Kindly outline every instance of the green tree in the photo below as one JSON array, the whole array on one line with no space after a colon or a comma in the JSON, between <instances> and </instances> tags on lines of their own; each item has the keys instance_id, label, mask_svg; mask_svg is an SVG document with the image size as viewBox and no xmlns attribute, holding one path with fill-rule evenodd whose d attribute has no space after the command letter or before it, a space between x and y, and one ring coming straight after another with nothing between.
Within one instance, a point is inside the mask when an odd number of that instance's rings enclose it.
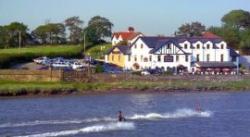
<instances>
[{"instance_id":1,"label":"green tree","mask_svg":"<svg viewBox=\"0 0 250 137\"><path fill-rule=\"evenodd\" d=\"M88 27L85 29L84 33L87 33L88 39L92 41L91 42L97 43L101 41L106 37L111 37L112 33L112 29L113 25L111 21L104 17L98 16L96 16L92 18L91 19L88 23Z\"/></svg>"},{"instance_id":2,"label":"green tree","mask_svg":"<svg viewBox=\"0 0 250 137\"><path fill-rule=\"evenodd\" d=\"M42 44L61 44L66 42L65 33L65 28L64 24L60 23L51 23L47 24L38 26L34 31L33 29L32 35L34 35L38 40Z\"/></svg>"},{"instance_id":3,"label":"green tree","mask_svg":"<svg viewBox=\"0 0 250 137\"><path fill-rule=\"evenodd\" d=\"M35 36L36 39L42 44L47 44L48 42L48 35L49 31L48 30L47 25L41 25L36 28L36 29L32 31L32 35Z\"/></svg>"},{"instance_id":4,"label":"green tree","mask_svg":"<svg viewBox=\"0 0 250 137\"><path fill-rule=\"evenodd\" d=\"M242 53L250 55L250 29L247 29L241 32L241 36L239 37L241 37L240 48Z\"/></svg>"},{"instance_id":5,"label":"green tree","mask_svg":"<svg viewBox=\"0 0 250 137\"><path fill-rule=\"evenodd\" d=\"M240 34L239 30L238 30L235 28L233 28L228 26L225 26L221 27L211 27L207 30L217 35L222 37L227 43L230 47L236 49L240 49Z\"/></svg>"},{"instance_id":6,"label":"green tree","mask_svg":"<svg viewBox=\"0 0 250 137\"><path fill-rule=\"evenodd\" d=\"M21 37L21 44L22 46L25 45L27 37L27 33L28 29L27 25L26 25L22 23L17 22L13 22L8 25L6 26L5 27L8 33L8 46L15 47L17 47L19 44L19 34Z\"/></svg>"},{"instance_id":7,"label":"green tree","mask_svg":"<svg viewBox=\"0 0 250 137\"><path fill-rule=\"evenodd\" d=\"M191 24L187 23L188 24L183 24L182 26L178 28L178 35L181 35L192 36L190 37L195 36L200 36L202 35L202 31L203 33L206 29L206 27L199 22L192 22Z\"/></svg>"},{"instance_id":8,"label":"green tree","mask_svg":"<svg viewBox=\"0 0 250 137\"><path fill-rule=\"evenodd\" d=\"M8 36L8 32L6 28L7 27L1 26L0 27L0 48L4 48L5 46L5 49L8 45L8 41L9 37Z\"/></svg>"},{"instance_id":9,"label":"green tree","mask_svg":"<svg viewBox=\"0 0 250 137\"><path fill-rule=\"evenodd\" d=\"M238 30L242 28L244 29L246 28L250 28L250 13L248 11L240 10L232 10L232 11L223 16L223 18L221 19L224 24L224 25L232 27L238 29Z\"/></svg>"},{"instance_id":10,"label":"green tree","mask_svg":"<svg viewBox=\"0 0 250 137\"><path fill-rule=\"evenodd\" d=\"M75 16L74 16L72 17L71 17L65 20L64 23L65 21L65 26L69 29L70 33L69 38L71 43L75 44L79 44L80 42L81 41L82 41L81 33L83 29L81 28L83 27L81 27L84 22L82 20L81 21L79 17Z\"/></svg>"}]
</instances>

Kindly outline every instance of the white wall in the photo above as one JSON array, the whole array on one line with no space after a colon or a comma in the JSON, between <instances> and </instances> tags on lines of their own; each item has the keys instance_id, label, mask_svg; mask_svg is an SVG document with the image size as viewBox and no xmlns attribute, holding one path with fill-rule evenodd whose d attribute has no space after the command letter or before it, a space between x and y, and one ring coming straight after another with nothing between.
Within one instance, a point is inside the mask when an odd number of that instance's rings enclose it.
<instances>
[{"instance_id":1,"label":"white wall","mask_svg":"<svg viewBox=\"0 0 250 137\"><path fill-rule=\"evenodd\" d=\"M193 43L186 41L178 45L184 51L189 54L186 54L185 54L178 48L175 45L171 44L169 49L166 48L167 44L160 49L154 54L150 54L151 48L150 48L139 38L131 47L131 55L127 55L125 57L125 68L123 69L127 69L131 70L135 68L132 66L136 63L138 63L140 67L140 70L151 68L153 69L157 67L162 68L162 66L165 70L168 68L176 67L180 65L187 67L189 72L191 72L194 66L191 66L192 62L196 62L197 60L196 56L198 53L200 57L199 61L208 61L207 56L208 53L209 55L209 62L216 61L218 62L221 61L221 55L222 53L224 58L223 60L224 62L229 61L231 61L230 52L230 51L227 47L227 43L223 41L214 45L210 42L203 43L200 41ZM164 56L166 55L172 55L174 59L173 62L164 62ZM158 61L158 55L161 55L161 61ZM176 58L177 54L179 56L179 60L177 62ZM201 45L199 49L197 49L197 45ZM149 60L150 56L152 56L152 61ZM188 61L186 61L186 55L188 56ZM222 43L224 45L222 50L221 47ZM187 44L187 48L185 48L185 44ZM208 49L207 45L211 45ZM147 59L148 61L146 62L143 60ZM135 56L137 59L137 61L135 61ZM193 47L195 48L191 48L191 44ZM129 62L129 56L131 60ZM218 48L213 48L215 46ZM141 45L143 45L142 49Z\"/></svg>"},{"instance_id":2,"label":"white wall","mask_svg":"<svg viewBox=\"0 0 250 137\"><path fill-rule=\"evenodd\" d=\"M113 37L112 42L112 46L114 46L120 42L124 40L123 39L121 36L121 34L117 39L116 36Z\"/></svg>"}]
</instances>

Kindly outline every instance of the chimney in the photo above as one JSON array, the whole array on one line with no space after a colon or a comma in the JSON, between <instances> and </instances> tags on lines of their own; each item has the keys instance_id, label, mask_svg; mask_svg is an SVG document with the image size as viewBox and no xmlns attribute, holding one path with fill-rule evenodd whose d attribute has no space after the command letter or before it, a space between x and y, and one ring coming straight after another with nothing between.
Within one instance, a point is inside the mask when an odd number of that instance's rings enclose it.
<instances>
[{"instance_id":1,"label":"chimney","mask_svg":"<svg viewBox=\"0 0 250 137\"><path fill-rule=\"evenodd\" d=\"M135 29L134 28L130 26L128 29L129 32L134 32Z\"/></svg>"}]
</instances>

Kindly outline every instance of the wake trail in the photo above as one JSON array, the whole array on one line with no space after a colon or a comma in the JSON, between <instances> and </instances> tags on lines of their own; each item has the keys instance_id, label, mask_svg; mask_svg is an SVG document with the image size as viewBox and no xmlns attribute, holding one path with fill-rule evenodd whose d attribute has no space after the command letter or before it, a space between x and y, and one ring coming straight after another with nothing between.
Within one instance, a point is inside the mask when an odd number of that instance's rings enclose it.
<instances>
[{"instance_id":1,"label":"wake trail","mask_svg":"<svg viewBox=\"0 0 250 137\"><path fill-rule=\"evenodd\" d=\"M174 112L172 113L162 113L164 114L157 113L153 113L143 114L145 115L141 114L136 114L129 118L129 119L134 120L147 120L164 119L174 119L179 118L196 117L211 117L213 113L210 111L200 111L200 112L195 110L189 109L179 109Z\"/></svg>"},{"instance_id":2,"label":"wake trail","mask_svg":"<svg viewBox=\"0 0 250 137\"><path fill-rule=\"evenodd\" d=\"M108 117L104 117L106 118L93 118L81 120L54 120L42 121L38 120L29 122L13 123L5 123L0 125L0 128L15 127L33 126L40 125L52 125L56 124L60 125L67 124L75 124L88 123L95 122L116 121L116 119Z\"/></svg>"},{"instance_id":3,"label":"wake trail","mask_svg":"<svg viewBox=\"0 0 250 137\"><path fill-rule=\"evenodd\" d=\"M43 133L39 134L28 135L22 136L15 136L18 137L51 137L62 136L66 136L80 134L92 133L105 132L110 131L127 130L134 130L135 128L135 127L134 123L130 122L115 122L117 123L102 124L90 126L78 129L70 130L59 131Z\"/></svg>"},{"instance_id":4,"label":"wake trail","mask_svg":"<svg viewBox=\"0 0 250 137\"><path fill-rule=\"evenodd\" d=\"M213 112L209 111L198 111L191 109L179 109L173 112L161 113L157 113L151 112L153 113L139 114L134 114L130 116L125 117L126 119L131 121L142 120L151 120L170 119L184 118L193 117L202 117L206 118L207 117L211 117L213 114ZM74 124L90 123L97 122L113 122L117 121L117 118L108 117L105 117L101 118L90 118L81 120L75 119L77 120L57 120L39 121L40 120L28 122L14 123L8 123L0 124L0 128L8 128L23 127L30 126L49 125L55 125Z\"/></svg>"}]
</instances>

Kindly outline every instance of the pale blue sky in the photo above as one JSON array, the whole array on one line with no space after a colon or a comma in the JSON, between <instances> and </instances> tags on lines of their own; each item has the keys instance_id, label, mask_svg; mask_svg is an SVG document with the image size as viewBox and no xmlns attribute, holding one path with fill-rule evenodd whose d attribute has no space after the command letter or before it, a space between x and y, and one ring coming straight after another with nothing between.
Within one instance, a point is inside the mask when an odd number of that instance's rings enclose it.
<instances>
[{"instance_id":1,"label":"pale blue sky","mask_svg":"<svg viewBox=\"0 0 250 137\"><path fill-rule=\"evenodd\" d=\"M73 16L78 16L85 21L85 26L90 18L96 15L100 15L109 18L114 24L114 31L126 30L128 26L134 26L137 30L149 35L154 35L158 34L171 35L183 23L194 21L199 21L208 26L221 24L220 20L223 15L233 9L242 9L250 11L250 0L0 0L0 25L4 25L14 21L19 21L28 25L30 30L32 30L40 24L44 24L46 20L50 20L52 22L61 22L68 17Z\"/></svg>"}]
</instances>

